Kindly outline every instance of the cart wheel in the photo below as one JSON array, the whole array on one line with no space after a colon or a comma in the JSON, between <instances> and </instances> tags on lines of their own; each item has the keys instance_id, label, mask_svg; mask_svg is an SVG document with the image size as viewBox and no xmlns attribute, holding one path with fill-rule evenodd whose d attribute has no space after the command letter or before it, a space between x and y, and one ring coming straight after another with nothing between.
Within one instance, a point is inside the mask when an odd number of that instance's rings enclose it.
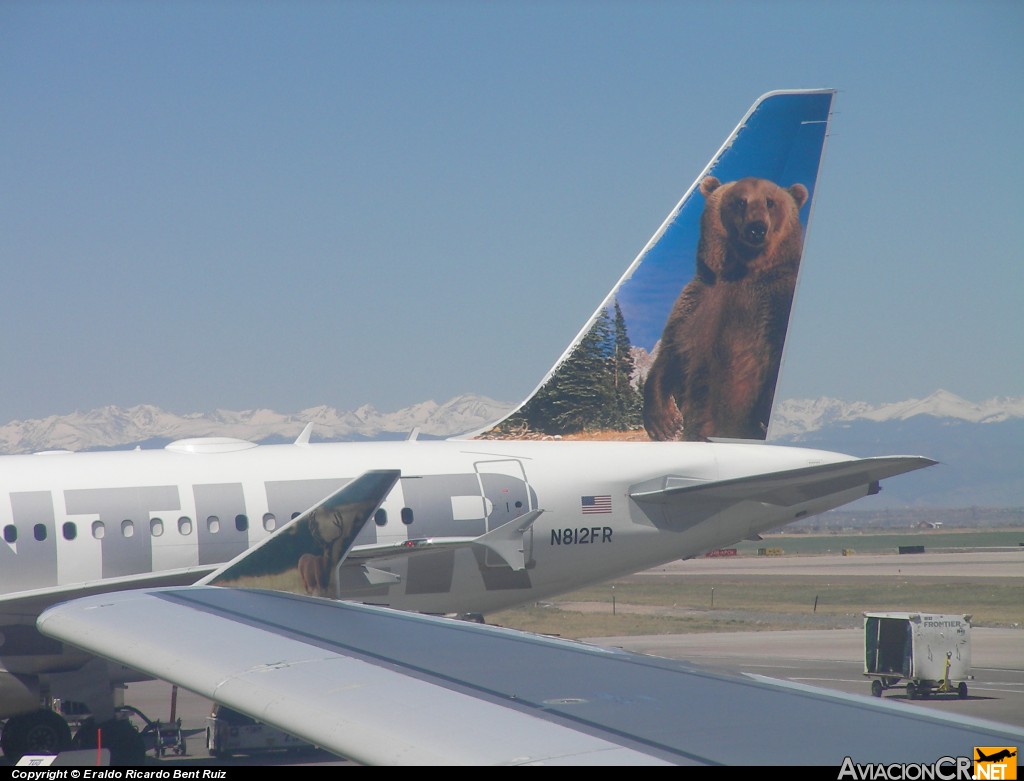
<instances>
[{"instance_id":1,"label":"cart wheel","mask_svg":"<svg viewBox=\"0 0 1024 781\"><path fill-rule=\"evenodd\" d=\"M882 680L883 688L892 688L896 686L900 680L899 677L884 677L880 680Z\"/></svg>"},{"instance_id":2,"label":"cart wheel","mask_svg":"<svg viewBox=\"0 0 1024 781\"><path fill-rule=\"evenodd\" d=\"M968 695L968 688L966 682L961 682L958 686L957 691L959 699L966 699Z\"/></svg>"},{"instance_id":3,"label":"cart wheel","mask_svg":"<svg viewBox=\"0 0 1024 781\"><path fill-rule=\"evenodd\" d=\"M876 679L871 682L871 690L872 696L877 697L882 697L883 686L881 680Z\"/></svg>"},{"instance_id":4,"label":"cart wheel","mask_svg":"<svg viewBox=\"0 0 1024 781\"><path fill-rule=\"evenodd\" d=\"M915 699L917 695L918 691L916 685L911 681L907 683L906 688L907 697L910 699Z\"/></svg>"}]
</instances>

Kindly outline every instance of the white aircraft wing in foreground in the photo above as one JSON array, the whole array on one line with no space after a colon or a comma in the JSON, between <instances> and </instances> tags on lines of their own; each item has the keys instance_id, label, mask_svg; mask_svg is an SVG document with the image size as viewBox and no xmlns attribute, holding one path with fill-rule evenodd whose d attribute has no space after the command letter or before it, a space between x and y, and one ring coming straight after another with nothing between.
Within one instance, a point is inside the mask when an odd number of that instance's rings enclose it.
<instances>
[{"instance_id":1,"label":"white aircraft wing in foreground","mask_svg":"<svg viewBox=\"0 0 1024 781\"><path fill-rule=\"evenodd\" d=\"M1010 727L951 717L914 707L757 677L727 675L679 662L459 621L281 593L212 587L188 587L96 596L52 608L40 618L41 631L175 683L346 757L368 764L675 764L840 765L848 755L855 763L934 762L943 757L972 757L974 746L1021 745L1024 735Z\"/></svg>"}]
</instances>

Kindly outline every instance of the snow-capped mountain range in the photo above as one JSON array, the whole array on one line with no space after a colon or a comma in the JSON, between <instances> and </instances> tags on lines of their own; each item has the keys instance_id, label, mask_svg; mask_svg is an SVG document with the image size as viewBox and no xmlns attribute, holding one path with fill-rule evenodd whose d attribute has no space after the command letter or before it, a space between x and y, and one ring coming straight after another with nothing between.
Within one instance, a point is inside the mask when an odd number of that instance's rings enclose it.
<instances>
[{"instance_id":1,"label":"snow-capped mountain range","mask_svg":"<svg viewBox=\"0 0 1024 781\"><path fill-rule=\"evenodd\" d=\"M792 438L830 426L861 420L880 422L904 420L920 415L943 419L980 423L997 423L1016 418L1024 418L1024 397L996 397L980 403L972 402L941 389L924 398L874 405L861 402L847 402L825 397L813 400L801 399L782 401L775 413L772 431L773 437Z\"/></svg>"},{"instance_id":2,"label":"snow-capped mountain range","mask_svg":"<svg viewBox=\"0 0 1024 781\"><path fill-rule=\"evenodd\" d=\"M927 455L941 464L888 482L881 495L869 499L873 506L1024 507L1024 397L998 397L977 404L940 389L926 398L876 405L825 398L782 401L776 411L771 441L865 456L905 453ZM37 420L15 421L0 427L0 453L25 453L56 449L79 450L162 446L175 439L205 436L227 436L265 443L294 441L307 423L314 422L313 441L333 441L404 438L416 428L426 437L447 437L477 430L502 417L514 405L475 395L460 395L440 405L430 400L387 414L367 405L345 412L323 405L292 413L280 413L264 409L178 415L147 404L125 409L113 406Z\"/></svg>"},{"instance_id":3,"label":"snow-capped mountain range","mask_svg":"<svg viewBox=\"0 0 1024 781\"><path fill-rule=\"evenodd\" d=\"M0 452L12 454L55 449L77 450L131 446L142 443L202 436L228 436L259 442L293 440L309 422L314 424L313 441L329 441L401 438L418 428L423 435L443 437L474 430L504 415L512 405L480 396L462 395L441 404L427 401L390 413L383 413L368 404L351 411L340 411L326 405L309 408L296 413L280 413L265 409L238 411L218 410L212 414L194 413L178 415L148 404L122 408L113 406L41 419L12 422L0 427Z\"/></svg>"},{"instance_id":4,"label":"snow-capped mountain range","mask_svg":"<svg viewBox=\"0 0 1024 781\"><path fill-rule=\"evenodd\" d=\"M422 434L438 437L452 436L478 429L503 416L514 405L467 393L440 404L430 400L389 413L380 412L369 404L346 412L324 405L292 413L280 413L265 409L176 414L148 404L124 408L113 406L32 420L14 421L0 427L0 452L11 454L54 449L77 450L135 445L144 442L203 436L228 436L260 442L286 441L298 435L307 422L314 422L314 440L329 441L404 437L417 427ZM772 432L773 440L798 441L815 432L833 427L844 428L855 421L892 422L924 415L941 420L988 424L1024 418L1024 397L998 397L976 404L941 389L925 398L877 405L826 398L785 400L779 404Z\"/></svg>"}]
</instances>

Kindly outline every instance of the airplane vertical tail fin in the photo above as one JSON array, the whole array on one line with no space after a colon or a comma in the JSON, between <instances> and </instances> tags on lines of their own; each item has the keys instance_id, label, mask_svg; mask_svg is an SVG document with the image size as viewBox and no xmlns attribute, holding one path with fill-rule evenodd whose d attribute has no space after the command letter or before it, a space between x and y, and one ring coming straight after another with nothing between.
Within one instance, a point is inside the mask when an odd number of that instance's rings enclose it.
<instances>
[{"instance_id":1,"label":"airplane vertical tail fin","mask_svg":"<svg viewBox=\"0 0 1024 781\"><path fill-rule=\"evenodd\" d=\"M834 89L771 92L758 99L532 394L507 417L474 435L477 439L564 437L584 439L703 440L714 438L761 440L766 439L806 234L829 122Z\"/></svg>"}]
</instances>

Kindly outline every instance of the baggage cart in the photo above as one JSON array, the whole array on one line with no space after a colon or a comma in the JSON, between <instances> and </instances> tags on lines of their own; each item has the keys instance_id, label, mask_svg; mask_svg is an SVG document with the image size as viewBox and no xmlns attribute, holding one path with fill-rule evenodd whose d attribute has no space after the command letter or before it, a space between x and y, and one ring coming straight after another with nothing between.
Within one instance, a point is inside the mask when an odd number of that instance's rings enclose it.
<instances>
[{"instance_id":1,"label":"baggage cart","mask_svg":"<svg viewBox=\"0 0 1024 781\"><path fill-rule=\"evenodd\" d=\"M865 662L864 675L871 678L871 694L880 698L883 692L905 681L907 698L927 697L935 693L955 694L963 700L968 696L967 680L973 680L970 670L970 615L899 612L865 613Z\"/></svg>"}]
</instances>

